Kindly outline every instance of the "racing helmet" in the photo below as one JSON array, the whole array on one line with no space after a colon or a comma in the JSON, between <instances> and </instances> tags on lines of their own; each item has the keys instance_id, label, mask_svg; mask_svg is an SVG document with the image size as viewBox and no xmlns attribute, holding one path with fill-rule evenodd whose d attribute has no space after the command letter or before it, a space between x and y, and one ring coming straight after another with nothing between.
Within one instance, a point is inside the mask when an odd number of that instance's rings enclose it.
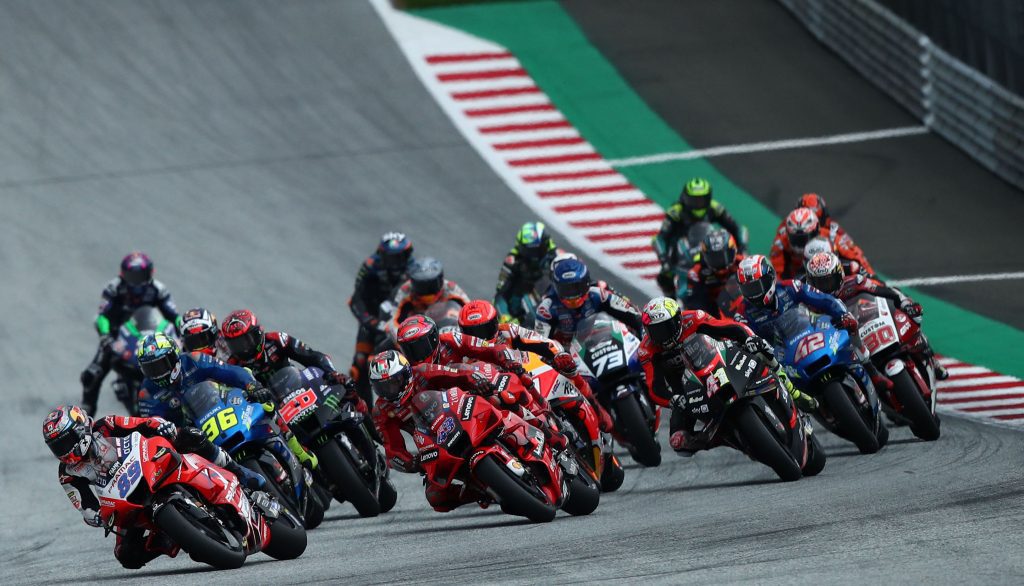
<instances>
[{"instance_id":1,"label":"racing helmet","mask_svg":"<svg viewBox=\"0 0 1024 586\"><path fill-rule=\"evenodd\" d=\"M62 405L51 411L44 420L42 429L45 443L57 459L66 464L77 464L90 455L92 447L93 437L91 432L93 421L81 407Z\"/></svg>"},{"instance_id":2,"label":"racing helmet","mask_svg":"<svg viewBox=\"0 0 1024 586\"><path fill-rule=\"evenodd\" d=\"M181 367L177 345L172 340L162 333L154 333L146 336L139 345L136 354L140 369L145 377L161 387L167 387L177 383L181 375Z\"/></svg>"},{"instance_id":3,"label":"racing helmet","mask_svg":"<svg viewBox=\"0 0 1024 586\"><path fill-rule=\"evenodd\" d=\"M776 273L774 268L768 260L762 255L753 255L742 260L737 269L737 279L741 293L746 300L756 306L764 307L774 302L776 291Z\"/></svg>"},{"instance_id":4,"label":"racing helmet","mask_svg":"<svg viewBox=\"0 0 1024 586\"><path fill-rule=\"evenodd\" d=\"M185 352L201 352L213 354L219 333L218 325L216 317L204 308L198 307L187 310L182 316L182 347Z\"/></svg>"},{"instance_id":5,"label":"racing helmet","mask_svg":"<svg viewBox=\"0 0 1024 586\"><path fill-rule=\"evenodd\" d=\"M421 315L416 315L408 318L399 325L397 339L399 347L411 363L418 364L433 357L439 346L439 332L435 322L431 318Z\"/></svg>"},{"instance_id":6,"label":"racing helmet","mask_svg":"<svg viewBox=\"0 0 1024 586\"><path fill-rule=\"evenodd\" d=\"M249 362L258 358L262 355L265 345L265 332L253 312L247 309L232 311L225 319L221 326L221 331L226 345L231 355L245 362Z\"/></svg>"},{"instance_id":7,"label":"racing helmet","mask_svg":"<svg viewBox=\"0 0 1024 586\"><path fill-rule=\"evenodd\" d=\"M388 401L397 401L409 390L412 377L411 365L405 356L396 350L388 350L374 356L369 362L369 378L371 387L378 396Z\"/></svg>"},{"instance_id":8,"label":"racing helmet","mask_svg":"<svg viewBox=\"0 0 1024 586\"><path fill-rule=\"evenodd\" d=\"M558 261L552 265L552 280L555 291L563 305L572 309L579 309L585 302L590 289L590 279L588 267L580 260L571 258Z\"/></svg>"},{"instance_id":9,"label":"racing helmet","mask_svg":"<svg viewBox=\"0 0 1024 586\"><path fill-rule=\"evenodd\" d=\"M493 341L498 336L498 328L499 316L497 310L493 304L485 300L473 300L461 309L458 319L459 328L465 334L489 341Z\"/></svg>"},{"instance_id":10,"label":"racing helmet","mask_svg":"<svg viewBox=\"0 0 1024 586\"><path fill-rule=\"evenodd\" d=\"M808 284L825 293L833 295L838 292L845 276L844 268L839 258L831 252L822 252L815 255L807 262L807 268L806 279Z\"/></svg>"},{"instance_id":11,"label":"racing helmet","mask_svg":"<svg viewBox=\"0 0 1024 586\"><path fill-rule=\"evenodd\" d=\"M672 348L678 343L682 328L681 310L677 301L667 297L656 297L647 303L643 308L641 318L643 326L652 342L664 348Z\"/></svg>"}]
</instances>

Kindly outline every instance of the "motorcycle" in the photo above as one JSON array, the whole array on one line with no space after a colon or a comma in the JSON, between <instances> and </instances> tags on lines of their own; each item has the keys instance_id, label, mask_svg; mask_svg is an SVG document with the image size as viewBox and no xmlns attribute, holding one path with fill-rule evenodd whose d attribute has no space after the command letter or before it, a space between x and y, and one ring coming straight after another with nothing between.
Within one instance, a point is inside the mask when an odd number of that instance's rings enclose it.
<instances>
[{"instance_id":1,"label":"motorcycle","mask_svg":"<svg viewBox=\"0 0 1024 586\"><path fill-rule=\"evenodd\" d=\"M602 312L580 321L572 346L574 352L579 354L598 382L593 389L602 405L611 414L618 436L635 461L644 466L658 466L661 461L661 447L657 440L656 434L660 421L660 408L648 398L644 374L638 358L640 341L621 323Z\"/></svg>"},{"instance_id":2,"label":"motorcycle","mask_svg":"<svg viewBox=\"0 0 1024 586\"><path fill-rule=\"evenodd\" d=\"M814 435L809 419L798 412L788 392L775 373L775 368L761 358L734 346L715 341L702 333L688 337L683 345L684 359L689 370L685 395L678 396L674 402L676 408L689 410L695 428L688 431L699 445L712 446L722 443L740 451L772 468L783 481L791 481L818 474L824 467L827 457Z\"/></svg>"},{"instance_id":3,"label":"motorcycle","mask_svg":"<svg viewBox=\"0 0 1024 586\"><path fill-rule=\"evenodd\" d=\"M322 523L326 506L313 489L312 474L304 468L277 431L271 425L271 416L260 403L249 403L241 389L220 386L207 380L188 389L184 392L184 402L191 414L196 426L203 430L209 440L224 450L242 465L263 475L267 480L266 490L280 501L300 519L306 529L312 529Z\"/></svg>"},{"instance_id":4,"label":"motorcycle","mask_svg":"<svg viewBox=\"0 0 1024 586\"><path fill-rule=\"evenodd\" d=\"M687 272L700 260L700 250L701 244L706 235L716 229L711 223L706 221L700 221L690 226L685 237L677 239L674 271L676 282L677 299L682 300L685 296L687 288Z\"/></svg>"},{"instance_id":5,"label":"motorcycle","mask_svg":"<svg viewBox=\"0 0 1024 586\"><path fill-rule=\"evenodd\" d=\"M931 363L915 360L913 351L925 343L919 324L889 300L885 298L863 293L845 302L848 308L858 321L860 337L877 369L885 374L894 383L891 392L882 392L882 397L897 417L906 421L914 435L927 441L937 440L940 435L940 421L936 411L935 375Z\"/></svg>"},{"instance_id":6,"label":"motorcycle","mask_svg":"<svg viewBox=\"0 0 1024 586\"><path fill-rule=\"evenodd\" d=\"M269 385L278 400L278 414L303 446L315 453L318 459L317 475L322 478L332 495L340 502L350 501L362 517L372 517L392 509L397 500L397 491L388 476L389 470L382 448L376 445L365 427L363 414L356 411L349 402L342 404L343 389L329 385L323 379L323 370L313 367L300 369L290 366L277 371L271 378Z\"/></svg>"},{"instance_id":7,"label":"motorcycle","mask_svg":"<svg viewBox=\"0 0 1024 586\"><path fill-rule=\"evenodd\" d=\"M834 328L828 316L818 316L813 319L806 307L799 305L785 312L773 325L776 337L776 354L794 384L803 392L807 392L818 400L819 408L816 417L827 429L855 444L862 453L875 453L888 441L888 431L880 418L880 403L873 385L869 382L863 384L853 372L857 364L853 343L848 333Z\"/></svg>"},{"instance_id":8,"label":"motorcycle","mask_svg":"<svg viewBox=\"0 0 1024 586\"><path fill-rule=\"evenodd\" d=\"M580 392L572 381L559 373L534 353L520 352L519 361L531 376L536 387L548 402L558 421L558 428L567 438L578 458L582 469L598 483L602 492L612 492L620 488L624 479L624 472L621 465L612 453L610 437L600 431L597 415L593 407Z\"/></svg>"},{"instance_id":9,"label":"motorcycle","mask_svg":"<svg viewBox=\"0 0 1024 586\"><path fill-rule=\"evenodd\" d=\"M173 323L163 318L162 314L155 307L145 306L135 310L131 318L120 327L117 333L117 337L112 343L110 348L113 355L111 368L116 375L113 385L115 396L125 407L130 415L138 416L138 394L144 379L136 355L138 343L148 335L156 333L163 333L173 341L178 342L178 334Z\"/></svg>"},{"instance_id":10,"label":"motorcycle","mask_svg":"<svg viewBox=\"0 0 1024 586\"><path fill-rule=\"evenodd\" d=\"M450 486L456 481L473 486L499 504L504 513L526 517L535 522L551 522L559 508L572 515L588 515L599 505L600 491L579 470L575 459L564 451L557 460L542 431L512 412L500 411L484 398L453 388L446 391L421 391L413 397L414 440L419 449L419 461L427 478L442 486ZM512 375L502 372L498 386L511 384Z\"/></svg>"},{"instance_id":11,"label":"motorcycle","mask_svg":"<svg viewBox=\"0 0 1024 586\"><path fill-rule=\"evenodd\" d=\"M116 441L116 460L103 482L96 482L95 487L107 535L137 528L164 533L195 561L221 569L229 569L241 567L248 556L261 551L277 559L295 559L306 549L306 534L299 521L273 500L251 500L241 488L236 477L195 454L181 454L163 437L146 438L135 432Z\"/></svg>"}]
</instances>

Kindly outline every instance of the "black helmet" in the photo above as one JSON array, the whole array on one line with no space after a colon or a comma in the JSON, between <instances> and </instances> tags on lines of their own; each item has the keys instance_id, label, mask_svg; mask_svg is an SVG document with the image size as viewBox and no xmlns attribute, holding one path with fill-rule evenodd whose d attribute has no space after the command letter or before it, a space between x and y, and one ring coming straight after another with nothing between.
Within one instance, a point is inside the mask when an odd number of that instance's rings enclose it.
<instances>
[{"instance_id":1,"label":"black helmet","mask_svg":"<svg viewBox=\"0 0 1024 586\"><path fill-rule=\"evenodd\" d=\"M415 261L410 268L409 275L412 287L412 295L417 302L429 305L438 299L442 292L444 284L443 264L435 258L427 257Z\"/></svg>"},{"instance_id":2,"label":"black helmet","mask_svg":"<svg viewBox=\"0 0 1024 586\"><path fill-rule=\"evenodd\" d=\"M701 258L703 263L713 271L720 272L728 270L732 267L738 252L738 248L735 240L731 234L724 230L715 230L705 236L701 244Z\"/></svg>"}]
</instances>

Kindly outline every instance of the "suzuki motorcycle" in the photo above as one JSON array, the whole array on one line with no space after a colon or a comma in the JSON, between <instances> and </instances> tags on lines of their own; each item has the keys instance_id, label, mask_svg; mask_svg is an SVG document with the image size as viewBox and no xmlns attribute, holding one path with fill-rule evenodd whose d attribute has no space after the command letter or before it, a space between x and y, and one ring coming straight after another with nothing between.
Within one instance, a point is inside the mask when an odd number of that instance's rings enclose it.
<instances>
[{"instance_id":1,"label":"suzuki motorcycle","mask_svg":"<svg viewBox=\"0 0 1024 586\"><path fill-rule=\"evenodd\" d=\"M301 464L271 424L271 417L262 404L249 402L241 389L221 386L207 380L188 389L184 392L184 402L191 414L196 426L202 429L210 441L221 448L242 465L263 475L267 480L267 491L278 499L301 520L306 529L316 528L323 520L325 506L312 488L312 475Z\"/></svg>"}]
</instances>

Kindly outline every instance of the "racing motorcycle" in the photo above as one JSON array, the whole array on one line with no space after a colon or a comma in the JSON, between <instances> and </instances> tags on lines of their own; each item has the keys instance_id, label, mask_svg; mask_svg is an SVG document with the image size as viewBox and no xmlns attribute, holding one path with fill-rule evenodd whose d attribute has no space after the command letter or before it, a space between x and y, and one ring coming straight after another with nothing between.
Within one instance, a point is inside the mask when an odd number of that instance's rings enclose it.
<instances>
[{"instance_id":1,"label":"racing motorcycle","mask_svg":"<svg viewBox=\"0 0 1024 586\"><path fill-rule=\"evenodd\" d=\"M163 317L159 310L150 306L143 306L133 312L132 317L119 328L116 339L111 344L112 357L111 368L116 375L113 385L115 396L125 407L130 415L138 416L138 394L144 378L141 372L136 355L137 344L149 334L162 333L174 341L178 342L178 335L174 324Z\"/></svg>"},{"instance_id":2,"label":"racing motorcycle","mask_svg":"<svg viewBox=\"0 0 1024 586\"><path fill-rule=\"evenodd\" d=\"M869 382L863 384L853 371L859 367L852 340L846 331L835 329L827 315L813 318L806 307L799 305L786 311L773 323L776 339L776 354L795 386L819 400L819 408L816 417L827 429L855 444L862 453L876 453L888 440L888 431L880 418L880 403L873 385Z\"/></svg>"},{"instance_id":3,"label":"racing motorcycle","mask_svg":"<svg viewBox=\"0 0 1024 586\"><path fill-rule=\"evenodd\" d=\"M301 464L271 424L271 417L262 404L248 402L242 390L218 385L206 380L186 390L184 394L184 402L191 414L196 426L202 429L210 441L224 450L242 465L263 475L267 480L266 490L274 496L302 521L305 529L313 529L322 522L326 506L314 490L312 476Z\"/></svg>"},{"instance_id":4,"label":"racing motorcycle","mask_svg":"<svg viewBox=\"0 0 1024 586\"><path fill-rule=\"evenodd\" d=\"M500 411L485 398L453 388L446 391L427 390L417 393L412 400L415 442L419 449L419 461L425 474L434 482L445 487L457 482L473 486L499 504L504 513L528 518L535 522L551 522L559 508L572 515L588 515L599 505L600 493L598 487L579 471L576 460L565 451L556 459L543 432L513 413ZM512 374L502 373L506 385L511 384Z\"/></svg>"},{"instance_id":5,"label":"racing motorcycle","mask_svg":"<svg viewBox=\"0 0 1024 586\"><path fill-rule=\"evenodd\" d=\"M880 393L890 409L900 418L908 423L913 434L923 440L932 441L940 437L940 421L936 410L935 374L930 363L915 360L913 351L925 344L919 323L911 318L888 299L863 293L845 302L848 308L858 321L860 337L877 369L885 374L893 383L892 391Z\"/></svg>"},{"instance_id":6,"label":"racing motorcycle","mask_svg":"<svg viewBox=\"0 0 1024 586\"><path fill-rule=\"evenodd\" d=\"M772 468L783 481L791 481L818 474L824 467L826 459L824 451L814 435L808 418L798 412L788 392L775 373L777 363L773 357L768 362L735 346L717 342L702 333L688 337L683 345L683 356L689 370L683 395L679 395L673 400L675 408L688 410L694 423L693 429L687 430L699 445L712 447L723 444L730 446Z\"/></svg>"},{"instance_id":7,"label":"racing motorcycle","mask_svg":"<svg viewBox=\"0 0 1024 586\"><path fill-rule=\"evenodd\" d=\"M677 239L674 270L677 287L676 297L681 300L685 297L687 286L687 272L700 260L700 250L701 244L706 235L715 229L711 222L701 221L690 226L685 237Z\"/></svg>"},{"instance_id":8,"label":"racing motorcycle","mask_svg":"<svg viewBox=\"0 0 1024 586\"><path fill-rule=\"evenodd\" d=\"M536 387L548 402L557 420L557 427L567 438L571 447L576 454L582 470L598 482L602 492L612 492L620 488L624 479L624 472L620 463L611 451L611 438L600 430L596 412L572 381L559 373L534 353L516 351L519 355L519 361L533 379Z\"/></svg>"},{"instance_id":9,"label":"racing motorcycle","mask_svg":"<svg viewBox=\"0 0 1024 586\"><path fill-rule=\"evenodd\" d=\"M602 311L580 322L572 345L573 351L579 354L598 382L594 389L599 401L611 414L618 436L635 461L644 466L658 466L661 461L661 447L656 437L660 416L660 408L653 404L648 397L644 374L638 358L640 342L623 324Z\"/></svg>"},{"instance_id":10,"label":"racing motorcycle","mask_svg":"<svg viewBox=\"0 0 1024 586\"><path fill-rule=\"evenodd\" d=\"M311 367L302 370L289 366L276 372L270 380L270 387L278 400L278 416L286 423L301 445L314 452L318 459L317 476L322 477L331 494L340 502L350 501L362 517L372 517L392 509L397 500L397 491L388 476L389 470L382 448L374 443L364 424L364 416L353 408L350 402L341 403L345 389L325 383L322 369Z\"/></svg>"},{"instance_id":11,"label":"racing motorcycle","mask_svg":"<svg viewBox=\"0 0 1024 586\"><path fill-rule=\"evenodd\" d=\"M107 535L137 528L163 532L195 561L221 569L229 569L241 567L248 556L261 551L277 559L295 559L306 549L306 534L299 520L263 493L253 493L252 499L242 490L236 477L195 454L179 454L166 439L161 437L147 438L136 432L117 440L116 458L106 481L95 486Z\"/></svg>"}]
</instances>

